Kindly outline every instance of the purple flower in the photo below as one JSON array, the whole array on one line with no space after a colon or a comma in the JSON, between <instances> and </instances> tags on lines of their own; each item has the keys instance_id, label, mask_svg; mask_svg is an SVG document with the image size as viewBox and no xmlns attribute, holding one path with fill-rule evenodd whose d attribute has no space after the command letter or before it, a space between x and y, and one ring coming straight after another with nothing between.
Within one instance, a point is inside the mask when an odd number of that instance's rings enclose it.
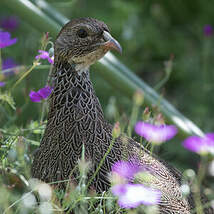
<instances>
[{"instance_id":1,"label":"purple flower","mask_svg":"<svg viewBox=\"0 0 214 214\"><path fill-rule=\"evenodd\" d=\"M205 25L203 31L204 31L204 35L207 37L208 37L212 36L213 32L213 29L211 25Z\"/></svg>"},{"instance_id":2,"label":"purple flower","mask_svg":"<svg viewBox=\"0 0 214 214\"><path fill-rule=\"evenodd\" d=\"M2 63L2 69L4 70L13 68L17 66L17 65L13 59L11 58L7 58L3 60ZM15 71L12 70L8 72L4 72L4 75L7 76L12 76L10 75L14 74Z\"/></svg>"},{"instance_id":3,"label":"purple flower","mask_svg":"<svg viewBox=\"0 0 214 214\"><path fill-rule=\"evenodd\" d=\"M147 205L153 205L157 204L160 200L161 196L161 192L159 190L155 190L151 188L145 187L144 185L140 184L119 184L112 187L112 193L116 196L118 196L118 203L121 208L134 208L142 204Z\"/></svg>"},{"instance_id":4,"label":"purple flower","mask_svg":"<svg viewBox=\"0 0 214 214\"><path fill-rule=\"evenodd\" d=\"M1 87L5 86L5 82L0 81L0 87Z\"/></svg>"},{"instance_id":5,"label":"purple flower","mask_svg":"<svg viewBox=\"0 0 214 214\"><path fill-rule=\"evenodd\" d=\"M9 32L6 32L0 31L0 48L4 48L8 46L10 46L16 43L17 42L17 38L12 39L10 38L11 36Z\"/></svg>"},{"instance_id":6,"label":"purple flower","mask_svg":"<svg viewBox=\"0 0 214 214\"><path fill-rule=\"evenodd\" d=\"M8 17L3 17L0 21L0 27L1 27L8 31L13 31L18 27L19 23L18 17L14 16L6 16Z\"/></svg>"},{"instance_id":7,"label":"purple flower","mask_svg":"<svg viewBox=\"0 0 214 214\"><path fill-rule=\"evenodd\" d=\"M135 163L133 163L126 161L121 160L114 163L114 165L112 167L112 172L119 174L120 176L129 180L133 178L135 174L141 171L141 169L139 165L139 163L138 165L135 160Z\"/></svg>"},{"instance_id":8,"label":"purple flower","mask_svg":"<svg viewBox=\"0 0 214 214\"><path fill-rule=\"evenodd\" d=\"M47 87L42 88L39 90L37 91L39 92L31 91L29 95L32 102L40 102L42 100L47 98L51 93L53 89L49 86L45 86Z\"/></svg>"},{"instance_id":9,"label":"purple flower","mask_svg":"<svg viewBox=\"0 0 214 214\"><path fill-rule=\"evenodd\" d=\"M39 55L38 55L34 58L39 59L47 59L49 63L53 64L54 62L53 57L50 57L48 52L43 50L39 50L37 51L41 54Z\"/></svg>"},{"instance_id":10,"label":"purple flower","mask_svg":"<svg viewBox=\"0 0 214 214\"><path fill-rule=\"evenodd\" d=\"M159 144L165 141L169 140L174 137L177 133L177 128L173 125L155 125L148 123L139 121L139 122L136 123L135 128L135 132L139 135L143 137L148 141L154 143Z\"/></svg>"},{"instance_id":11,"label":"purple flower","mask_svg":"<svg viewBox=\"0 0 214 214\"><path fill-rule=\"evenodd\" d=\"M189 150L197 153L201 155L205 155L209 153L214 155L214 133L208 133L203 137L195 136L191 136L186 139L182 144L185 148Z\"/></svg>"}]
</instances>

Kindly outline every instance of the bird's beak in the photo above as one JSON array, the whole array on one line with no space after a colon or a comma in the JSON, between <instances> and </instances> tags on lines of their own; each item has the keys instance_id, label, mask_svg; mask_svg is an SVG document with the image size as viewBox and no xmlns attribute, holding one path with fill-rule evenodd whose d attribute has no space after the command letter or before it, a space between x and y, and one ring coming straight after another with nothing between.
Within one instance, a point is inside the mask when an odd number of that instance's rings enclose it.
<instances>
[{"instance_id":1,"label":"bird's beak","mask_svg":"<svg viewBox=\"0 0 214 214\"><path fill-rule=\"evenodd\" d=\"M106 42L102 44L102 48L106 49L107 50L115 50L119 52L121 55L122 53L122 48L118 41L112 37L110 33L106 31L103 32L103 37Z\"/></svg>"}]
</instances>

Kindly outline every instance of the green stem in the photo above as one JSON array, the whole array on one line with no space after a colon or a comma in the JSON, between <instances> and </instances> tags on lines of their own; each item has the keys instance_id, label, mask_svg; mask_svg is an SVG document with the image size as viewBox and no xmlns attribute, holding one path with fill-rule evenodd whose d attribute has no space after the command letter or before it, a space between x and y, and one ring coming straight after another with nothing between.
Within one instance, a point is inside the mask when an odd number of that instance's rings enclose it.
<instances>
[{"instance_id":1,"label":"green stem","mask_svg":"<svg viewBox=\"0 0 214 214\"><path fill-rule=\"evenodd\" d=\"M31 66L31 68L24 73L15 83L11 89L11 91L24 79L27 75L31 73L31 71L39 64L37 62L39 61L35 61L33 64L33 66Z\"/></svg>"},{"instance_id":2,"label":"green stem","mask_svg":"<svg viewBox=\"0 0 214 214\"><path fill-rule=\"evenodd\" d=\"M154 88L154 89L158 91L160 88L164 86L169 79L169 77L171 76L166 74L164 78L158 82Z\"/></svg>"},{"instance_id":3,"label":"green stem","mask_svg":"<svg viewBox=\"0 0 214 214\"><path fill-rule=\"evenodd\" d=\"M207 160L206 156L202 156L201 159L201 160L198 171L198 176L196 177L194 185L193 184L194 189L193 194L194 192L194 196L196 211L197 214L203 214L203 206L201 200L201 188L200 188L204 177L206 173L206 164Z\"/></svg>"},{"instance_id":4,"label":"green stem","mask_svg":"<svg viewBox=\"0 0 214 214\"><path fill-rule=\"evenodd\" d=\"M107 156L110 152L112 148L114 143L115 143L115 139L113 138L108 148L108 149L101 160L96 170L93 174L88 183L86 187L87 190L88 188L92 182L94 178L95 178L97 174L104 162Z\"/></svg>"},{"instance_id":5,"label":"green stem","mask_svg":"<svg viewBox=\"0 0 214 214\"><path fill-rule=\"evenodd\" d=\"M136 123L137 118L139 110L139 105L138 107L135 103L134 106L133 106L131 115L130 120L128 127L128 131L127 132L129 137L131 137L132 132L134 124Z\"/></svg>"},{"instance_id":6,"label":"green stem","mask_svg":"<svg viewBox=\"0 0 214 214\"><path fill-rule=\"evenodd\" d=\"M45 101L43 102L42 103L42 109L41 113L40 124L44 123L43 122L44 117L45 113L46 105L46 101Z\"/></svg>"}]
</instances>

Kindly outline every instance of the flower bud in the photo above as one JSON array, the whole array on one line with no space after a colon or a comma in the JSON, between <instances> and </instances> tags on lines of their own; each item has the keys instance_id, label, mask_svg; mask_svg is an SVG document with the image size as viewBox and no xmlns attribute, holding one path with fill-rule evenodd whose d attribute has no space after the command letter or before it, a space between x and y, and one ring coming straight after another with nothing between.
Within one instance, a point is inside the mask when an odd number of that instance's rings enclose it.
<instances>
[{"instance_id":1,"label":"flower bud","mask_svg":"<svg viewBox=\"0 0 214 214\"><path fill-rule=\"evenodd\" d=\"M137 106L141 106L143 103L144 99L144 95L142 91L141 90L137 90L134 94L133 98L134 102Z\"/></svg>"},{"instance_id":2,"label":"flower bud","mask_svg":"<svg viewBox=\"0 0 214 214\"><path fill-rule=\"evenodd\" d=\"M160 113L156 116L155 121L156 126L157 125L161 125L165 124L165 122L162 114Z\"/></svg>"},{"instance_id":3,"label":"flower bud","mask_svg":"<svg viewBox=\"0 0 214 214\"><path fill-rule=\"evenodd\" d=\"M120 126L119 122L116 122L113 128L112 133L113 138L115 138L119 137L119 136L121 132Z\"/></svg>"},{"instance_id":4,"label":"flower bud","mask_svg":"<svg viewBox=\"0 0 214 214\"><path fill-rule=\"evenodd\" d=\"M148 121L150 117L151 113L149 109L149 107L146 107L143 113L143 117L142 115L143 121Z\"/></svg>"}]
</instances>

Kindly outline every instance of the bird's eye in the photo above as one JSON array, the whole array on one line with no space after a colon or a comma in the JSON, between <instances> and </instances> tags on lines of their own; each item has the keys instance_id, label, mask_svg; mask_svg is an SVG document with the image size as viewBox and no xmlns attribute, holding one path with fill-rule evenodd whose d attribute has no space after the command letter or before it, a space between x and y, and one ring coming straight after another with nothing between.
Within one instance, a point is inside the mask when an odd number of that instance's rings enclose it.
<instances>
[{"instance_id":1,"label":"bird's eye","mask_svg":"<svg viewBox=\"0 0 214 214\"><path fill-rule=\"evenodd\" d=\"M88 33L85 31L87 30L81 29L77 31L77 35L81 38L84 38L88 36Z\"/></svg>"}]
</instances>

